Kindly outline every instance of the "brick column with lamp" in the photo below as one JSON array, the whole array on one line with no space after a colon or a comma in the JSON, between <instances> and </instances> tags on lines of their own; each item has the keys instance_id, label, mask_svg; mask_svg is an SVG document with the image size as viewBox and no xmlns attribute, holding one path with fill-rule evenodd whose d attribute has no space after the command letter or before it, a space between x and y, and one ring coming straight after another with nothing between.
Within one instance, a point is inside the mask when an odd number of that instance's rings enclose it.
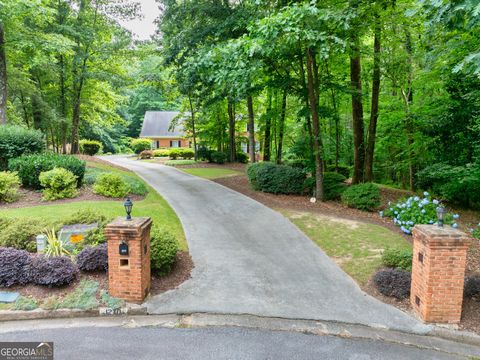
<instances>
[{"instance_id":1,"label":"brick column with lamp","mask_svg":"<svg viewBox=\"0 0 480 360\"><path fill-rule=\"evenodd\" d=\"M424 225L416 225L413 230L413 250L412 279L410 301L415 312L424 322L454 324L460 322L462 309L467 252L472 240L464 233L450 226Z\"/></svg>"},{"instance_id":2,"label":"brick column with lamp","mask_svg":"<svg viewBox=\"0 0 480 360\"><path fill-rule=\"evenodd\" d=\"M109 293L111 296L119 298L129 302L138 303L142 303L150 291L151 278L150 259L150 232L152 224L151 218L147 217L140 217L132 218L130 215L132 205L128 198L126 203L127 217L117 218L106 226L105 231L108 243L108 261ZM130 204L128 209L127 204Z\"/></svg>"}]
</instances>

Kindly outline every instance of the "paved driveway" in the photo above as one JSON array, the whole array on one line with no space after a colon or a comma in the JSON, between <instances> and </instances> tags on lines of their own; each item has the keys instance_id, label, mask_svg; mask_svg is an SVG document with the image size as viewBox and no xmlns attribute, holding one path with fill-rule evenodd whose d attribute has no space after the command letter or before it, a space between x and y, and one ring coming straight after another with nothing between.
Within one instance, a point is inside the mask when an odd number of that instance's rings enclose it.
<instances>
[{"instance_id":1,"label":"paved driveway","mask_svg":"<svg viewBox=\"0 0 480 360\"><path fill-rule=\"evenodd\" d=\"M248 314L273 317L335 321L368 325L425 334L430 328L408 315L365 294L350 277L343 272L332 260L288 220L278 213L247 197L213 182L189 175L171 167L120 157L106 157L105 159L134 171L142 177L166 199L176 212L182 222L195 268L192 273L192 278L176 289L147 300L148 311L155 314L204 312L230 314Z\"/></svg>"}]
</instances>

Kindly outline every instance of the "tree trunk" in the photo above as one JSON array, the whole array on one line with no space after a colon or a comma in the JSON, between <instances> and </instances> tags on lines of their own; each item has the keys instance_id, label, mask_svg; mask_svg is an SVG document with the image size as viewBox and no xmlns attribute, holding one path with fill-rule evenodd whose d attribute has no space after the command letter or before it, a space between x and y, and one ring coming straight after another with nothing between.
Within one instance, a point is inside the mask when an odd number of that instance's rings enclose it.
<instances>
[{"instance_id":1,"label":"tree trunk","mask_svg":"<svg viewBox=\"0 0 480 360\"><path fill-rule=\"evenodd\" d=\"M7 123L6 104L7 106L7 79L6 58L5 43L4 30L3 23L0 22L0 125Z\"/></svg>"},{"instance_id":2,"label":"tree trunk","mask_svg":"<svg viewBox=\"0 0 480 360\"><path fill-rule=\"evenodd\" d=\"M68 128L67 121L67 107L66 100L65 77L65 67L63 55L59 56L60 78L60 111L62 118L61 129L62 151L63 155L67 153L67 132Z\"/></svg>"},{"instance_id":3,"label":"tree trunk","mask_svg":"<svg viewBox=\"0 0 480 360\"><path fill-rule=\"evenodd\" d=\"M189 96L189 102L191 114L191 118L192 134L193 138L194 154L194 160L197 161L198 159L197 152L196 137L195 118L194 110L193 105L192 99L190 95Z\"/></svg>"},{"instance_id":4,"label":"tree trunk","mask_svg":"<svg viewBox=\"0 0 480 360\"><path fill-rule=\"evenodd\" d=\"M248 132L249 146L249 150L250 162L253 163L255 162L255 150L256 146L255 141L255 122L254 117L253 100L252 96L248 96L247 98L248 116Z\"/></svg>"},{"instance_id":5,"label":"tree trunk","mask_svg":"<svg viewBox=\"0 0 480 360\"><path fill-rule=\"evenodd\" d=\"M351 35L352 52L350 56L350 70L352 99L352 119L353 131L354 153L354 167L352 183L355 184L362 182L364 179L363 173L364 169L364 158L365 154L364 133L363 113L362 94L361 71L361 62L359 46L359 40L358 35L353 31Z\"/></svg>"},{"instance_id":6,"label":"tree trunk","mask_svg":"<svg viewBox=\"0 0 480 360\"><path fill-rule=\"evenodd\" d=\"M365 181L369 182L373 181L373 165L375 145L379 106L380 86L381 78L380 63L381 41L381 26L378 14L376 16L374 42L374 58L372 82L372 89L371 110L366 153L365 158Z\"/></svg>"},{"instance_id":7,"label":"tree trunk","mask_svg":"<svg viewBox=\"0 0 480 360\"><path fill-rule=\"evenodd\" d=\"M307 49L307 79L310 108L312 116L313 133L314 141L315 167L316 185L315 198L318 200L323 201L324 197L323 186L323 171L322 148L322 144L320 134L320 124L319 119L316 88L318 84L315 84L314 71L314 65L312 49Z\"/></svg>"},{"instance_id":8,"label":"tree trunk","mask_svg":"<svg viewBox=\"0 0 480 360\"><path fill-rule=\"evenodd\" d=\"M271 149L271 116L272 94L270 88L268 91L267 98L267 112L265 128L264 145L264 161L270 161Z\"/></svg>"},{"instance_id":9,"label":"tree trunk","mask_svg":"<svg viewBox=\"0 0 480 360\"><path fill-rule=\"evenodd\" d=\"M406 33L406 40L405 44L406 50L408 54L408 64L409 66L407 91L401 90L404 98L406 113L406 128L408 148L409 158L409 182L410 190L415 190L415 178L416 174L415 159L415 153L413 148L414 142L414 126L411 115L410 111L410 107L413 102L413 90L412 86L413 78L413 52L411 36L409 29L405 29Z\"/></svg>"},{"instance_id":10,"label":"tree trunk","mask_svg":"<svg viewBox=\"0 0 480 360\"><path fill-rule=\"evenodd\" d=\"M235 162L236 160L236 153L235 132L235 113L234 104L233 102L229 100L228 102L228 106L229 128L229 161L231 162Z\"/></svg>"},{"instance_id":11,"label":"tree trunk","mask_svg":"<svg viewBox=\"0 0 480 360\"><path fill-rule=\"evenodd\" d=\"M280 117L279 129L278 142L276 158L276 163L281 165L282 161L282 156L283 144L285 128L286 107L287 103L287 92L288 91L284 90L282 98L281 112Z\"/></svg>"},{"instance_id":12,"label":"tree trunk","mask_svg":"<svg viewBox=\"0 0 480 360\"><path fill-rule=\"evenodd\" d=\"M78 154L79 152L79 142L78 133L80 121L80 117L81 95L81 89L79 89L78 91L77 89L77 94L75 95L73 111L72 122L71 145L71 154Z\"/></svg>"}]
</instances>

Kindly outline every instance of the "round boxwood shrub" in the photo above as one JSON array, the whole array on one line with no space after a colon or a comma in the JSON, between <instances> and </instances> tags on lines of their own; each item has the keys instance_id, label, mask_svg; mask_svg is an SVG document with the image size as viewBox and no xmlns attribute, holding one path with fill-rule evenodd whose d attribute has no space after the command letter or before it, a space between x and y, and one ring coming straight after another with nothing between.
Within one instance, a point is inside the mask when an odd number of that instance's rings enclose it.
<instances>
[{"instance_id":1,"label":"round boxwood shrub","mask_svg":"<svg viewBox=\"0 0 480 360\"><path fill-rule=\"evenodd\" d=\"M247 164L249 161L249 155L243 152L237 152L236 154L236 158L239 163Z\"/></svg>"},{"instance_id":2,"label":"round boxwood shrub","mask_svg":"<svg viewBox=\"0 0 480 360\"><path fill-rule=\"evenodd\" d=\"M131 142L131 147L135 153L135 154L139 154L143 151L147 150L151 150L152 144L150 140L146 139L133 139Z\"/></svg>"},{"instance_id":3,"label":"round boxwood shrub","mask_svg":"<svg viewBox=\"0 0 480 360\"><path fill-rule=\"evenodd\" d=\"M376 273L374 277L374 282L379 291L384 295L394 297L398 299L405 299L410 296L411 278L411 273L403 270L397 269L387 269L385 270L381 270Z\"/></svg>"},{"instance_id":4,"label":"round boxwood shrub","mask_svg":"<svg viewBox=\"0 0 480 360\"><path fill-rule=\"evenodd\" d=\"M251 164L247 167L247 176L250 183L254 190L258 191L261 190L257 180L257 175L259 170L265 167L273 167L276 165L275 164L268 162L259 162Z\"/></svg>"},{"instance_id":5,"label":"round boxwood shrub","mask_svg":"<svg viewBox=\"0 0 480 360\"><path fill-rule=\"evenodd\" d=\"M118 198L126 196L129 193L130 189L127 183L123 180L121 176L113 173L107 173L99 175L96 180L93 187L93 191L97 194L109 197Z\"/></svg>"},{"instance_id":6,"label":"round boxwood shrub","mask_svg":"<svg viewBox=\"0 0 480 360\"><path fill-rule=\"evenodd\" d=\"M78 268L82 271L104 271L108 270L108 248L106 243L93 247L88 247L83 250L77 255L76 259Z\"/></svg>"},{"instance_id":7,"label":"round boxwood shrub","mask_svg":"<svg viewBox=\"0 0 480 360\"><path fill-rule=\"evenodd\" d=\"M179 247L178 241L173 234L166 230L154 227L151 233L151 268L161 275L167 275L171 270L173 264L174 264Z\"/></svg>"},{"instance_id":8,"label":"round boxwood shrub","mask_svg":"<svg viewBox=\"0 0 480 360\"><path fill-rule=\"evenodd\" d=\"M75 280L78 274L78 269L74 263L67 257L61 256L57 257L35 256L33 259L31 266L31 280L34 284L47 286L50 287L57 287L70 284Z\"/></svg>"},{"instance_id":9,"label":"round boxwood shrub","mask_svg":"<svg viewBox=\"0 0 480 360\"><path fill-rule=\"evenodd\" d=\"M411 271L412 267L412 261L413 255L411 250L405 250L393 249L387 248L382 255L382 262L385 266L393 268L397 268L402 269L407 271Z\"/></svg>"},{"instance_id":10,"label":"round boxwood shrub","mask_svg":"<svg viewBox=\"0 0 480 360\"><path fill-rule=\"evenodd\" d=\"M42 187L39 179L40 173L52 170L55 168L63 168L72 172L77 178L77 187L81 187L85 172L86 166L85 162L73 156L67 155L63 155L52 153L43 153L45 154L26 155L9 161L9 170L18 172L18 174L22 182L23 186L40 190Z\"/></svg>"},{"instance_id":11,"label":"round boxwood shrub","mask_svg":"<svg viewBox=\"0 0 480 360\"><path fill-rule=\"evenodd\" d=\"M193 158L195 154L193 149L187 148L180 148L180 156L184 159L191 159Z\"/></svg>"},{"instance_id":12,"label":"round boxwood shrub","mask_svg":"<svg viewBox=\"0 0 480 360\"><path fill-rule=\"evenodd\" d=\"M226 162L227 158L227 154L223 152L215 151L211 153L210 157L212 162L215 163L219 164L223 164Z\"/></svg>"},{"instance_id":13,"label":"round boxwood shrub","mask_svg":"<svg viewBox=\"0 0 480 360\"><path fill-rule=\"evenodd\" d=\"M203 160L207 160L205 161L211 162L212 160L211 158L212 150L211 150L204 146L200 146L197 151L197 155L198 159Z\"/></svg>"},{"instance_id":14,"label":"round boxwood shrub","mask_svg":"<svg viewBox=\"0 0 480 360\"><path fill-rule=\"evenodd\" d=\"M52 170L40 173L39 179L41 184L43 188L43 199L48 201L67 198L71 198L76 197L78 193L76 187L77 183L77 179L75 175L70 171L62 168L54 168Z\"/></svg>"},{"instance_id":15,"label":"round boxwood shrub","mask_svg":"<svg viewBox=\"0 0 480 360\"><path fill-rule=\"evenodd\" d=\"M170 150L168 149L157 149L153 151L153 156L156 157L168 157L169 155Z\"/></svg>"},{"instance_id":16,"label":"round boxwood shrub","mask_svg":"<svg viewBox=\"0 0 480 360\"><path fill-rule=\"evenodd\" d=\"M17 199L17 195L20 184L20 180L16 172L0 172L0 202L6 202L8 203L13 202Z\"/></svg>"},{"instance_id":17,"label":"round boxwood shrub","mask_svg":"<svg viewBox=\"0 0 480 360\"><path fill-rule=\"evenodd\" d=\"M94 140L88 140L82 139L84 140L80 140L79 144L80 148L80 153L92 156L102 152L103 148L103 146L101 142Z\"/></svg>"},{"instance_id":18,"label":"round boxwood shrub","mask_svg":"<svg viewBox=\"0 0 480 360\"><path fill-rule=\"evenodd\" d=\"M12 247L17 249L26 250L30 252L36 252L36 236L42 232L47 224L39 222L41 221L24 218L17 218L9 220L0 223L2 230L0 233L0 246L8 247Z\"/></svg>"},{"instance_id":19,"label":"round boxwood shrub","mask_svg":"<svg viewBox=\"0 0 480 360\"><path fill-rule=\"evenodd\" d=\"M377 185L370 183L365 183L363 184L353 185L347 188L343 193L341 197L343 203L349 207L367 211L371 211L377 208L381 204L381 200L380 189Z\"/></svg>"},{"instance_id":20,"label":"round boxwood shrub","mask_svg":"<svg viewBox=\"0 0 480 360\"><path fill-rule=\"evenodd\" d=\"M37 130L28 129L21 126L13 125L4 125L0 127L0 170L3 170L7 168L9 160L15 158L19 157L25 154L32 154L42 152L45 148L45 144L44 137L41 131Z\"/></svg>"},{"instance_id":21,"label":"round boxwood shrub","mask_svg":"<svg viewBox=\"0 0 480 360\"><path fill-rule=\"evenodd\" d=\"M269 165L259 167L256 173L256 183L260 191L277 194L298 194L303 193L305 181L305 174L303 170L298 168L294 168L286 165L277 165L271 164Z\"/></svg>"},{"instance_id":22,"label":"round boxwood shrub","mask_svg":"<svg viewBox=\"0 0 480 360\"><path fill-rule=\"evenodd\" d=\"M10 287L10 286L18 284L27 284L30 280L30 269L32 261L31 255L27 251L10 248L0 247L0 286Z\"/></svg>"},{"instance_id":23,"label":"round boxwood shrub","mask_svg":"<svg viewBox=\"0 0 480 360\"><path fill-rule=\"evenodd\" d=\"M180 157L181 157L181 150L178 148L171 148L169 152L169 157L174 160L175 160Z\"/></svg>"}]
</instances>

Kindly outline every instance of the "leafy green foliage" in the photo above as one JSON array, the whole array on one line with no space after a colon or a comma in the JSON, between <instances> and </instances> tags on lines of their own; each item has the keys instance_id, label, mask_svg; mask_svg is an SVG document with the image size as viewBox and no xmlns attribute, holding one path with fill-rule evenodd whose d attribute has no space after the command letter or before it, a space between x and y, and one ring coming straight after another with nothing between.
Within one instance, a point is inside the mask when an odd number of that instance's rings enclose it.
<instances>
[{"instance_id":1,"label":"leafy green foliage","mask_svg":"<svg viewBox=\"0 0 480 360\"><path fill-rule=\"evenodd\" d=\"M129 193L130 189L129 185L125 182L121 176L113 173L106 173L101 175L97 178L93 187L93 191L97 194L109 197L118 198L124 197Z\"/></svg>"},{"instance_id":2,"label":"leafy green foliage","mask_svg":"<svg viewBox=\"0 0 480 360\"><path fill-rule=\"evenodd\" d=\"M32 297L30 297L20 296L16 301L14 306L14 310L18 310L29 311L35 310L38 306L38 304L36 300Z\"/></svg>"},{"instance_id":3,"label":"leafy green foliage","mask_svg":"<svg viewBox=\"0 0 480 360\"><path fill-rule=\"evenodd\" d=\"M125 305L125 301L121 299L113 297L106 290L102 290L101 293L101 299L104 304L108 307L114 309L120 308L124 306Z\"/></svg>"},{"instance_id":4,"label":"leafy green foliage","mask_svg":"<svg viewBox=\"0 0 480 360\"><path fill-rule=\"evenodd\" d=\"M43 153L45 154L27 155L14 159L9 162L9 167L10 171L16 171L21 179L23 186L35 189L40 189L42 188L39 177L42 172L46 172L54 169L55 168L61 168L71 171L77 178L77 187L81 186L85 172L86 165L85 161L80 160L75 157L66 155L62 155L51 153Z\"/></svg>"},{"instance_id":5,"label":"leafy green foliage","mask_svg":"<svg viewBox=\"0 0 480 360\"><path fill-rule=\"evenodd\" d=\"M179 246L178 242L174 235L165 229L154 227L151 234L151 268L161 275L167 275L170 271L175 261Z\"/></svg>"},{"instance_id":6,"label":"leafy green foliage","mask_svg":"<svg viewBox=\"0 0 480 360\"><path fill-rule=\"evenodd\" d=\"M70 293L62 300L58 306L58 308L79 309L84 310L88 310L93 309L98 307L99 303L96 297L99 287L99 283L95 281L91 280L87 280L83 279L73 293Z\"/></svg>"},{"instance_id":7,"label":"leafy green foliage","mask_svg":"<svg viewBox=\"0 0 480 360\"><path fill-rule=\"evenodd\" d=\"M346 178L342 174L333 172L325 172L323 175L323 180L324 200L336 200L340 199L342 193L347 187L345 182ZM315 186L316 178L312 176L306 179L304 185L304 189L310 193L312 193Z\"/></svg>"},{"instance_id":8,"label":"leafy green foliage","mask_svg":"<svg viewBox=\"0 0 480 360\"><path fill-rule=\"evenodd\" d=\"M210 154L211 162L218 164L223 164L226 162L227 158L227 154L223 152L215 151Z\"/></svg>"},{"instance_id":9,"label":"leafy green foliage","mask_svg":"<svg viewBox=\"0 0 480 360\"><path fill-rule=\"evenodd\" d=\"M276 165L272 163L264 162L251 164L248 168L247 173L250 182L255 190L277 194L298 194L304 192L305 180L305 174L301 169L295 168L285 165Z\"/></svg>"},{"instance_id":10,"label":"leafy green foliage","mask_svg":"<svg viewBox=\"0 0 480 360\"><path fill-rule=\"evenodd\" d=\"M109 220L102 214L97 212L92 209L83 209L85 210L80 210L74 213L70 216L62 220L63 225L85 224L104 223Z\"/></svg>"},{"instance_id":11,"label":"leafy green foliage","mask_svg":"<svg viewBox=\"0 0 480 360\"><path fill-rule=\"evenodd\" d=\"M0 172L0 202L6 202L8 203L16 201L17 197L17 193L20 185L20 180L18 176L15 172Z\"/></svg>"},{"instance_id":12,"label":"leafy green foliage","mask_svg":"<svg viewBox=\"0 0 480 360\"><path fill-rule=\"evenodd\" d=\"M169 157L170 150L168 149L157 149L153 151L154 158L155 157Z\"/></svg>"},{"instance_id":13,"label":"leafy green foliage","mask_svg":"<svg viewBox=\"0 0 480 360\"><path fill-rule=\"evenodd\" d=\"M26 250L30 252L36 252L36 236L42 233L45 225L38 220L32 219L20 219L15 219L2 226L2 231L0 231L0 246L8 247L12 247L17 249Z\"/></svg>"},{"instance_id":14,"label":"leafy green foliage","mask_svg":"<svg viewBox=\"0 0 480 360\"><path fill-rule=\"evenodd\" d=\"M50 229L45 229L45 233L47 240L45 247L44 255L48 257L70 256L70 252L66 248L64 243L57 235L55 228Z\"/></svg>"},{"instance_id":15,"label":"leafy green foliage","mask_svg":"<svg viewBox=\"0 0 480 360\"><path fill-rule=\"evenodd\" d=\"M37 130L31 130L20 126L10 125L5 126L0 126L0 170L6 169L10 159L13 159L25 154L30 154L42 152L45 148L45 143L43 134Z\"/></svg>"},{"instance_id":16,"label":"leafy green foliage","mask_svg":"<svg viewBox=\"0 0 480 360\"><path fill-rule=\"evenodd\" d=\"M413 255L411 250L405 250L386 248L382 255L382 262L385 266L393 268L397 268L408 271L412 271L412 259Z\"/></svg>"},{"instance_id":17,"label":"leafy green foliage","mask_svg":"<svg viewBox=\"0 0 480 360\"><path fill-rule=\"evenodd\" d=\"M71 198L76 197L78 193L76 188L77 184L77 177L70 171L63 168L54 168L52 170L40 173L39 179L42 187L43 199L48 201L67 198Z\"/></svg>"},{"instance_id":18,"label":"leafy green foliage","mask_svg":"<svg viewBox=\"0 0 480 360\"><path fill-rule=\"evenodd\" d=\"M169 157L174 160L175 160L180 157L181 157L182 153L180 149L178 148L171 148L169 152Z\"/></svg>"},{"instance_id":19,"label":"leafy green foliage","mask_svg":"<svg viewBox=\"0 0 480 360\"><path fill-rule=\"evenodd\" d=\"M151 145L152 147L151 141L147 139L143 139L139 138L140 139L133 139L131 142L131 147L136 154L140 154L143 151L147 150L151 150Z\"/></svg>"},{"instance_id":20,"label":"leafy green foliage","mask_svg":"<svg viewBox=\"0 0 480 360\"><path fill-rule=\"evenodd\" d=\"M186 165L192 165L196 164L196 161L192 160L169 160L165 162L165 165L171 166Z\"/></svg>"},{"instance_id":21,"label":"leafy green foliage","mask_svg":"<svg viewBox=\"0 0 480 360\"><path fill-rule=\"evenodd\" d=\"M103 144L99 141L93 140L80 140L79 144L80 148L80 153L92 156L102 152L103 148Z\"/></svg>"},{"instance_id":22,"label":"leafy green foliage","mask_svg":"<svg viewBox=\"0 0 480 360\"><path fill-rule=\"evenodd\" d=\"M246 154L242 152L237 152L236 154L236 158L239 163L247 164L249 161L249 156Z\"/></svg>"},{"instance_id":23,"label":"leafy green foliage","mask_svg":"<svg viewBox=\"0 0 480 360\"><path fill-rule=\"evenodd\" d=\"M194 150L189 148L180 148L178 149L180 152L180 157L182 157L184 159L192 159L194 156Z\"/></svg>"},{"instance_id":24,"label":"leafy green foliage","mask_svg":"<svg viewBox=\"0 0 480 360\"><path fill-rule=\"evenodd\" d=\"M341 199L344 204L350 207L360 209L360 210L371 211L377 208L381 203L380 189L377 185L369 183L353 185L346 189L341 196Z\"/></svg>"}]
</instances>

